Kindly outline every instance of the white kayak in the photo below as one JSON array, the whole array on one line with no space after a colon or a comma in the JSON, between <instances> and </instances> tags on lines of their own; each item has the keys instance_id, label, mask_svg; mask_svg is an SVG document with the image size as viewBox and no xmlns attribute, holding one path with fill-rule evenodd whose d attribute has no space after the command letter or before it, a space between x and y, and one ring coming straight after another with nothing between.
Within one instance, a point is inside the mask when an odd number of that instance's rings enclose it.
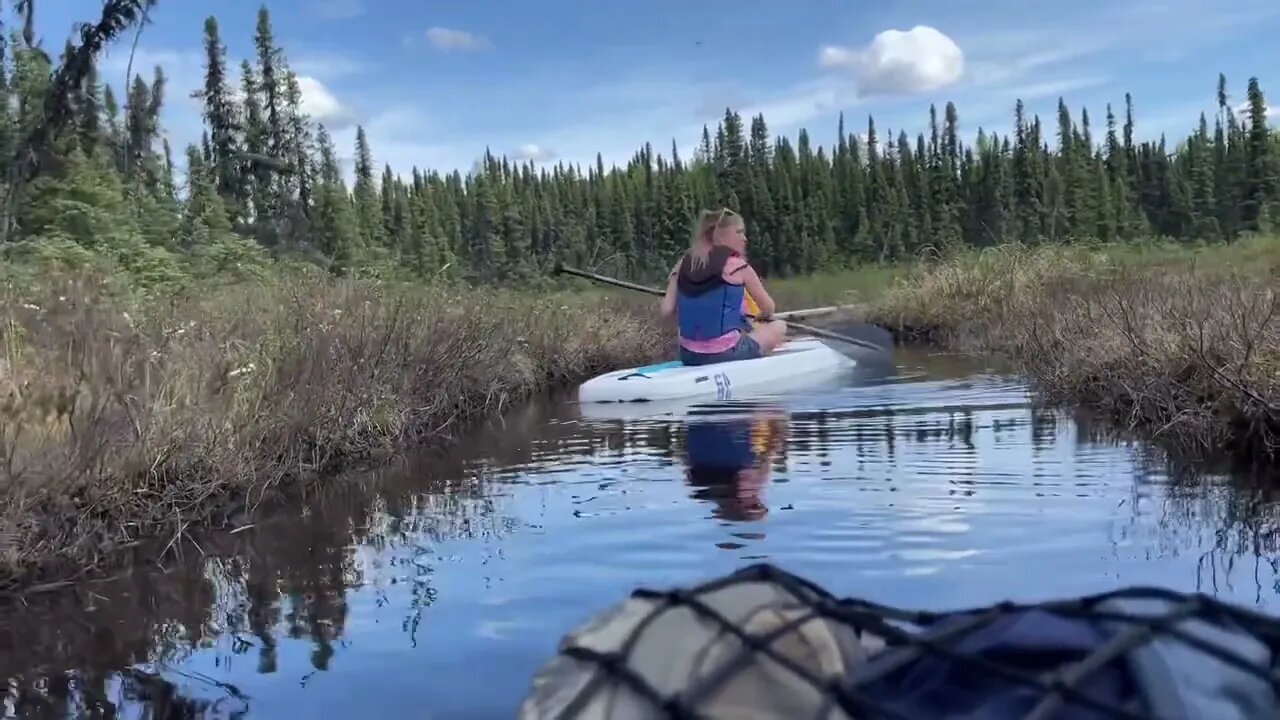
<instances>
[{"instance_id":1,"label":"white kayak","mask_svg":"<svg viewBox=\"0 0 1280 720\"><path fill-rule=\"evenodd\" d=\"M707 399L726 401L761 390L777 390L797 384L808 384L828 379L855 366L854 360L829 347L818 339L804 338L791 341L767 357L701 366L687 366L677 360L643 367L622 369L598 376L582 384L578 391L578 401L584 404L659 401L679 399Z\"/></svg>"}]
</instances>

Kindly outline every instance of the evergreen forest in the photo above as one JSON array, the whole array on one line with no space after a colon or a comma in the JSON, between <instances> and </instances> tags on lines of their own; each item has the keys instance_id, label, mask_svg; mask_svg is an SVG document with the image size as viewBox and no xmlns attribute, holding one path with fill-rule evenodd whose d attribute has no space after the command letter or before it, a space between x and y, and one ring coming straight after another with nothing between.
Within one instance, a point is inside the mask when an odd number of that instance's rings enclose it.
<instances>
[{"instance_id":1,"label":"evergreen forest","mask_svg":"<svg viewBox=\"0 0 1280 720\"><path fill-rule=\"evenodd\" d=\"M1060 99L1056 118L1028 117L1021 100L1012 97L1013 134L960 137L960 110L952 104L928 109L927 130L915 135L842 116L827 145L802 129L794 139L771 136L765 116L743 117L730 108L689 156L643 144L624 167L521 163L487 152L468 173L380 165L362 127L356 132L353 184L348 185L329 131L304 113L299 81L274 36L269 12L260 9L252 58L230 59L214 16L203 21L205 76L199 95L205 127L200 143L175 150L161 136L160 111L171 98L164 68L135 69L125 92L101 82L95 50L125 34L141 3L116 2L55 59L31 40L30 26L10 32L0 48L0 157L8 164L2 238L12 256L32 255L64 261L105 258L145 284L262 266L274 256L305 260L337 274L364 274L412 279L461 278L483 283L530 283L560 262L643 279L664 271L687 243L691 220L699 208L731 207L748 218L752 261L765 275L786 276L1009 243L1105 242L1168 239L1196 244L1269 231L1280 214L1280 137L1269 127L1266 100L1256 79L1249 79L1243 105L1231 100L1225 76L1217 86L1217 110L1186 137L1136 140L1133 97L1095 116Z\"/></svg>"}]
</instances>

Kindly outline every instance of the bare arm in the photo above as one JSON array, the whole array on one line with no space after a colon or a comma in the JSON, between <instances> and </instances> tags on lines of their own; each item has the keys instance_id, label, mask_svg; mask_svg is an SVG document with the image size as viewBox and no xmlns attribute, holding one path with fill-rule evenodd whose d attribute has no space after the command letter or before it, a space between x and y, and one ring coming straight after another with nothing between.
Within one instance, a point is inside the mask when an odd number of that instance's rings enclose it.
<instances>
[{"instance_id":1,"label":"bare arm","mask_svg":"<svg viewBox=\"0 0 1280 720\"><path fill-rule=\"evenodd\" d=\"M677 295L677 283L679 267L678 262L669 275L664 295L662 299L660 311L661 317L666 318L672 317L675 313L676 309Z\"/></svg>"},{"instance_id":2,"label":"bare arm","mask_svg":"<svg viewBox=\"0 0 1280 720\"><path fill-rule=\"evenodd\" d=\"M746 290L755 301L759 308L760 316L766 318L772 316L776 310L775 303L764 287L756 271L748 265L739 272Z\"/></svg>"}]
</instances>

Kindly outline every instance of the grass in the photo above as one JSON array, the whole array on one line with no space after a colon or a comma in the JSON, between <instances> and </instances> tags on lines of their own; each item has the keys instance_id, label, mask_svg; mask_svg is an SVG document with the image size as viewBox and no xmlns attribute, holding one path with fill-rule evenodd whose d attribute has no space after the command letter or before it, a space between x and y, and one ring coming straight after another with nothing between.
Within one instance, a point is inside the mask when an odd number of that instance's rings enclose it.
<instances>
[{"instance_id":1,"label":"grass","mask_svg":"<svg viewBox=\"0 0 1280 720\"><path fill-rule=\"evenodd\" d=\"M805 277L766 280L766 287L777 303L780 310L794 310L838 304L866 304L886 291L908 271L906 267L892 265L868 265L857 268L821 273Z\"/></svg>"},{"instance_id":2,"label":"grass","mask_svg":"<svg viewBox=\"0 0 1280 720\"><path fill-rule=\"evenodd\" d=\"M301 491L329 474L410 442L433 443L453 437L468 423L543 390L629 363L647 361L669 352L670 339L649 316L635 316L626 308L568 294L489 292L442 287L426 288L293 275L201 288L180 299L136 301L109 291L109 285L81 277L34 285L10 283L0 299L0 569L0 588L25 586L93 571L144 538L179 538L190 529L245 516L265 500Z\"/></svg>"},{"instance_id":3,"label":"grass","mask_svg":"<svg viewBox=\"0 0 1280 720\"><path fill-rule=\"evenodd\" d=\"M1280 247L1280 238L1257 237L1230 244L1192 248L1156 244L1120 247L1007 246L911 269L865 310L866 319L893 329L903 338L935 342L958 350L999 354L1012 360L1051 401L1087 406L1127 429L1141 430L1196 458L1224 456L1275 462L1280 452Z\"/></svg>"}]
</instances>

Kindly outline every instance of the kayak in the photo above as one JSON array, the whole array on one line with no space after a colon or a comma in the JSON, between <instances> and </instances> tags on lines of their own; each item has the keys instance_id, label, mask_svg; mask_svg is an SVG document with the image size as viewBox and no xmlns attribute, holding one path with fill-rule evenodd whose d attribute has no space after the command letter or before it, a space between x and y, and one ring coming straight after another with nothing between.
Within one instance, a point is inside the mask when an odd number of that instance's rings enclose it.
<instances>
[{"instance_id":1,"label":"kayak","mask_svg":"<svg viewBox=\"0 0 1280 720\"><path fill-rule=\"evenodd\" d=\"M578 400L581 404L647 402L682 399L704 399L727 401L762 389L775 390L799 384L809 384L829 379L854 367L857 362L813 338L804 338L791 341L767 357L701 366L687 366L677 361L613 371L588 380L579 387Z\"/></svg>"}]
</instances>

